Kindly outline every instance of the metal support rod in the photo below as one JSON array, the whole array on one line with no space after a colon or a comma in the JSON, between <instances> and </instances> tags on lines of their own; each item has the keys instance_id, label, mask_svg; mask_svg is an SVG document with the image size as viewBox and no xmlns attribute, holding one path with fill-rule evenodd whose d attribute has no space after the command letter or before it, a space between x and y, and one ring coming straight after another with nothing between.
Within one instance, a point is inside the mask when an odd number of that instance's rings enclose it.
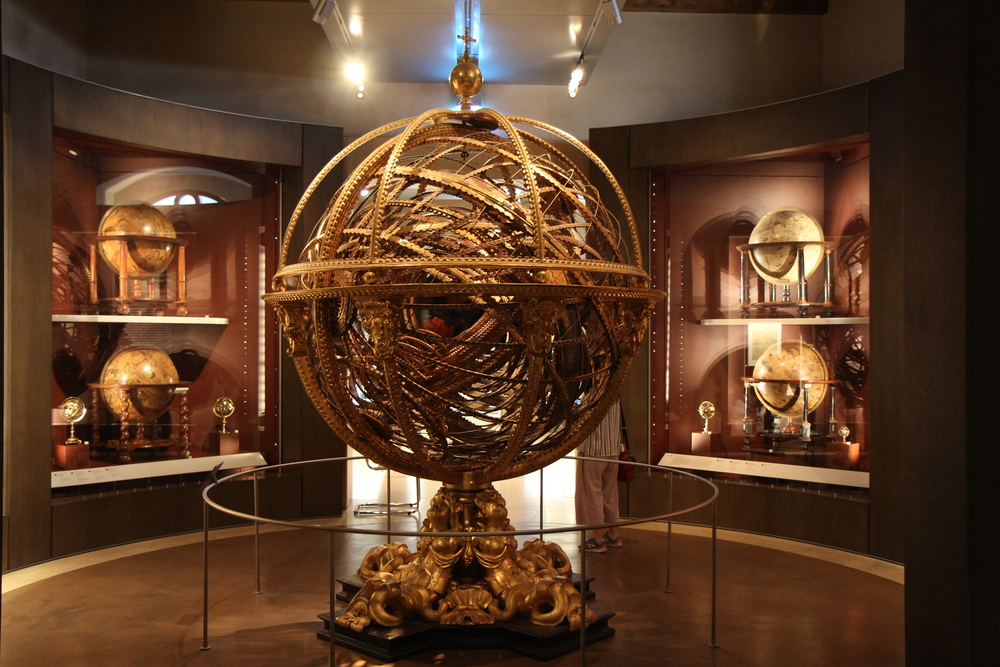
<instances>
[{"instance_id":1,"label":"metal support rod","mask_svg":"<svg viewBox=\"0 0 1000 667\"><path fill-rule=\"evenodd\" d=\"M539 470L539 531L544 530L544 467ZM544 536L541 532L539 535L539 539L544 541Z\"/></svg>"},{"instance_id":2,"label":"metal support rod","mask_svg":"<svg viewBox=\"0 0 1000 667\"><path fill-rule=\"evenodd\" d=\"M335 667L336 663L335 658L335 630L336 622L335 613L336 591L335 552L335 532L329 531L329 560L330 580L329 587L330 601L329 644L330 653L329 658L329 663L330 667Z\"/></svg>"},{"instance_id":3,"label":"metal support rod","mask_svg":"<svg viewBox=\"0 0 1000 667\"><path fill-rule=\"evenodd\" d=\"M255 542L254 540L255 552L256 586L255 594L261 594L261 578L260 555L260 523L256 518L254 522L255 536ZM254 470L253 477L254 505L254 517L260 517L259 502L259 473Z\"/></svg>"},{"instance_id":4,"label":"metal support rod","mask_svg":"<svg viewBox=\"0 0 1000 667\"><path fill-rule=\"evenodd\" d=\"M392 509L391 492L391 469L386 468L386 505L387 509L386 514L386 529L389 533L387 536L387 542L392 543L391 526Z\"/></svg>"},{"instance_id":5,"label":"metal support rod","mask_svg":"<svg viewBox=\"0 0 1000 667\"><path fill-rule=\"evenodd\" d=\"M768 301L772 303L777 302L777 285L772 283L768 283Z\"/></svg>"},{"instance_id":6,"label":"metal support rod","mask_svg":"<svg viewBox=\"0 0 1000 667\"><path fill-rule=\"evenodd\" d=\"M203 641L200 651L206 651L211 649L208 643L208 621L209 599L209 566L208 562L209 554L209 506L203 499Z\"/></svg>"},{"instance_id":7,"label":"metal support rod","mask_svg":"<svg viewBox=\"0 0 1000 667\"><path fill-rule=\"evenodd\" d=\"M740 252L740 285L741 317L745 318L749 316L750 295L748 257L747 252Z\"/></svg>"},{"instance_id":8,"label":"metal support rod","mask_svg":"<svg viewBox=\"0 0 1000 667\"><path fill-rule=\"evenodd\" d=\"M824 305L828 307L832 306L833 282L833 274L832 249L826 249L824 260Z\"/></svg>"},{"instance_id":9,"label":"metal support rod","mask_svg":"<svg viewBox=\"0 0 1000 667\"><path fill-rule=\"evenodd\" d=\"M750 388L751 386L749 382L744 382L744 414L742 422L745 445L750 446L750 438L753 434L754 428L754 419L751 418L751 408L750 404L751 396Z\"/></svg>"},{"instance_id":10,"label":"metal support rod","mask_svg":"<svg viewBox=\"0 0 1000 667\"><path fill-rule=\"evenodd\" d=\"M718 648L716 629L717 625L717 531L717 501L712 503L713 522L712 523L712 566L711 589L711 640L709 646L712 648Z\"/></svg>"},{"instance_id":11,"label":"metal support rod","mask_svg":"<svg viewBox=\"0 0 1000 667\"><path fill-rule=\"evenodd\" d=\"M806 450L811 439L811 425L809 421L809 384L804 382L801 386L802 399L803 403L802 408L802 422L800 426L800 432L801 448Z\"/></svg>"},{"instance_id":12,"label":"metal support rod","mask_svg":"<svg viewBox=\"0 0 1000 667\"><path fill-rule=\"evenodd\" d=\"M835 386L830 386L829 390L830 396L830 411L828 423L828 433L831 435L835 435L838 429L837 425L838 423L836 417L836 395Z\"/></svg>"},{"instance_id":13,"label":"metal support rod","mask_svg":"<svg viewBox=\"0 0 1000 667\"><path fill-rule=\"evenodd\" d=\"M581 570L580 591L580 661L581 667L585 667L586 663L586 614L587 610L586 605L587 592L586 557L586 545L587 539L585 530L581 530L580 535Z\"/></svg>"},{"instance_id":14,"label":"metal support rod","mask_svg":"<svg viewBox=\"0 0 1000 667\"><path fill-rule=\"evenodd\" d=\"M808 300L806 273L804 247L800 245L797 249L798 289L798 301L800 305L805 304Z\"/></svg>"},{"instance_id":15,"label":"metal support rod","mask_svg":"<svg viewBox=\"0 0 1000 667\"><path fill-rule=\"evenodd\" d=\"M672 575L672 527L673 519L670 515L668 519L667 552L666 556L667 560L666 567L666 583L664 592L669 593L673 592L671 587ZM668 514L672 513L673 497L673 473L669 471L668 494Z\"/></svg>"}]
</instances>

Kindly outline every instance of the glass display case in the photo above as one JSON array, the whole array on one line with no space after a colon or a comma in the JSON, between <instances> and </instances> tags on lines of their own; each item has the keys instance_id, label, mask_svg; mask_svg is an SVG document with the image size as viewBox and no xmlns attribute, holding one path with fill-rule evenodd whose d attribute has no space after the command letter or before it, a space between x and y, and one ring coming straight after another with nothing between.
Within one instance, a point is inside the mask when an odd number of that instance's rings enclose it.
<instances>
[{"instance_id":1,"label":"glass display case","mask_svg":"<svg viewBox=\"0 0 1000 667\"><path fill-rule=\"evenodd\" d=\"M53 138L52 337L53 471L145 462L164 462L241 452L259 452L270 462L277 463L277 342L275 316L259 300L267 276L273 273L278 231L278 168L262 164L221 160L144 149L57 131Z\"/></svg>"},{"instance_id":2,"label":"glass display case","mask_svg":"<svg viewBox=\"0 0 1000 667\"><path fill-rule=\"evenodd\" d=\"M670 295L652 327L652 450L660 464L710 472L719 476L843 490L864 495L868 484L871 361L869 351L870 280L869 144L853 142L774 157L655 173L652 188L652 271L658 287Z\"/></svg>"}]
</instances>

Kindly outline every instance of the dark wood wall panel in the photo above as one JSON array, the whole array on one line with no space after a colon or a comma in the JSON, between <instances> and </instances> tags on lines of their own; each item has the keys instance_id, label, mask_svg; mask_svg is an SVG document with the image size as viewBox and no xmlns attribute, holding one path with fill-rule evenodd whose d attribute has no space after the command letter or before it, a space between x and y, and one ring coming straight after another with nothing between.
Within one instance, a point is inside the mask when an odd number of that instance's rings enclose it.
<instances>
[{"instance_id":1,"label":"dark wood wall panel","mask_svg":"<svg viewBox=\"0 0 1000 667\"><path fill-rule=\"evenodd\" d=\"M302 128L300 124L243 116L165 102L118 91L64 76L54 75L54 126L84 134L147 147L239 160L286 165L301 165Z\"/></svg>"},{"instance_id":2,"label":"dark wood wall panel","mask_svg":"<svg viewBox=\"0 0 1000 667\"><path fill-rule=\"evenodd\" d=\"M899 562L904 560L903 516L905 511L903 461L906 454L902 431L903 394L899 390L903 382L903 347L898 342L904 338L904 279L903 164L903 73L898 72L872 81L870 85L871 152L870 187L871 246L870 251L871 281L871 311L877 314L871 330L872 385L871 390L871 439L870 470L871 476L870 545L872 555Z\"/></svg>"},{"instance_id":3,"label":"dark wood wall panel","mask_svg":"<svg viewBox=\"0 0 1000 667\"><path fill-rule=\"evenodd\" d=\"M970 82L968 172L970 176L967 223L967 355L970 373L966 379L968 424L966 436L970 449L968 483L971 489L969 518L974 531L970 541L970 575L973 583L971 602L971 644L972 664L986 664L1000 654L1000 570L996 565L1000 551L1000 486L997 482L1000 459L992 421L986 418L1000 401L1000 359L994 350L997 343L996 308L982 306L994 303L997 277L997 249L1000 245L1000 233L994 217L1000 173L1000 135L997 131L997 111L1000 105L1000 3L975 1L972 5L970 57L972 78Z\"/></svg>"},{"instance_id":4,"label":"dark wood wall panel","mask_svg":"<svg viewBox=\"0 0 1000 667\"><path fill-rule=\"evenodd\" d=\"M51 350L49 344L51 326L52 278L52 74L17 61L9 61L8 107L10 111L7 154L6 190L17 195L8 198L4 225L4 327L5 331L4 350L4 444L6 451L9 506L7 562L12 569L50 558L51 554L50 506L51 436Z\"/></svg>"},{"instance_id":5,"label":"dark wood wall panel","mask_svg":"<svg viewBox=\"0 0 1000 667\"><path fill-rule=\"evenodd\" d=\"M283 463L321 459L345 455L347 447L326 423L308 397L293 363L285 352L286 342L281 340L281 442ZM318 172L343 148L343 133L341 128L306 125L303 129L302 168L286 170L282 186L282 218L284 231L302 194ZM303 516L340 516L349 501L346 497L346 464L314 464L293 470L303 478L302 496ZM296 251L304 246L308 234L343 180L342 168L338 166L314 192L294 233L292 247Z\"/></svg>"},{"instance_id":6,"label":"dark wood wall panel","mask_svg":"<svg viewBox=\"0 0 1000 667\"><path fill-rule=\"evenodd\" d=\"M829 92L780 103L735 112L675 121L630 126L630 164L632 168L658 168L668 166L697 165L779 153L792 149L801 149L863 136L868 132L868 83L863 83Z\"/></svg>"},{"instance_id":7,"label":"dark wood wall panel","mask_svg":"<svg viewBox=\"0 0 1000 667\"><path fill-rule=\"evenodd\" d=\"M186 484L165 488L109 495L89 499L58 502L52 505L53 558L110 546L164 536L202 530L202 498L198 484ZM259 490L261 516L281 520L301 519L301 479L294 475L272 475L260 479ZM210 492L212 499L225 507L249 514L253 513L252 481L238 481L223 484ZM244 524L248 522L211 509L210 520L212 528Z\"/></svg>"},{"instance_id":8,"label":"dark wood wall panel","mask_svg":"<svg viewBox=\"0 0 1000 667\"><path fill-rule=\"evenodd\" d=\"M589 147L605 164L615 177L626 196L634 217L643 253L641 259L645 270L649 271L649 175L646 171L631 169L629 165L628 144L629 127L624 127L591 129L589 140ZM630 448L638 460L648 462L650 436L649 391L649 333L635 358L621 391L622 402ZM612 189L603 182L603 176L591 173L590 178L598 187L601 197L617 217L623 215L616 207L617 197Z\"/></svg>"},{"instance_id":9,"label":"dark wood wall panel","mask_svg":"<svg viewBox=\"0 0 1000 667\"><path fill-rule=\"evenodd\" d=\"M1000 96L1000 6L978 0L949 2L945 16L930 2L906 2L904 146L904 332L902 439L905 444L906 652L907 665L995 665L1000 654L1000 575L996 563L1000 544L1000 487L996 480L1000 459L993 416L999 399L995 305L998 233L994 215L1000 171L997 162L1000 138L995 125Z\"/></svg>"},{"instance_id":10,"label":"dark wood wall panel","mask_svg":"<svg viewBox=\"0 0 1000 667\"><path fill-rule=\"evenodd\" d=\"M719 527L782 537L863 553L868 552L868 503L841 497L778 488L721 482L717 509ZM629 505L633 516L654 516L669 512L670 483L665 476L657 474L652 476L638 476L628 487ZM706 499L710 494L705 485L688 478L676 476L673 483L673 510L694 505ZM680 522L711 526L711 508L704 508L678 518Z\"/></svg>"},{"instance_id":11,"label":"dark wood wall panel","mask_svg":"<svg viewBox=\"0 0 1000 667\"><path fill-rule=\"evenodd\" d=\"M907 3L905 59L906 65L904 128L905 263L903 363L901 387L905 387L902 436L908 451L904 460L906 515L906 652L908 665L967 665L995 663L996 655L981 663L970 660L970 519L967 394L966 317L967 172L969 80L968 44L970 1L950 2L947 22L934 17L928 3Z\"/></svg>"}]
</instances>

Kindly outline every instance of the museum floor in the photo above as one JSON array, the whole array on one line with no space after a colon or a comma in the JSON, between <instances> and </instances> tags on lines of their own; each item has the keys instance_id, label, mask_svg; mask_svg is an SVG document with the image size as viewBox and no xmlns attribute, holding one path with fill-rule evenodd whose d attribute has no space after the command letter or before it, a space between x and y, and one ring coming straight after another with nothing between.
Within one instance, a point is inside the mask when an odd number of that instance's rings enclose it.
<instances>
[{"instance_id":1,"label":"museum floor","mask_svg":"<svg viewBox=\"0 0 1000 667\"><path fill-rule=\"evenodd\" d=\"M217 531L211 543L210 651L200 652L202 625L202 568L200 535L188 535L113 548L54 561L4 575L0 634L0 667L73 666L209 667L326 666L330 649L314 634L321 626L315 615L328 608L328 535L307 530L264 529L261 536L262 594L254 595L253 531L243 528ZM781 540L720 531L718 648L710 649L710 541L702 529L674 526L671 594L664 591L667 536L663 525L623 529L624 548L588 556L588 574L595 575L596 606L614 611L615 637L588 648L587 665L709 665L723 667L818 666L884 667L903 664L903 600L902 567L845 553ZM393 663L398 667L426 665L520 665L534 662L501 649L452 651L433 650ZM515 527L521 527L538 519L537 476L503 489ZM572 514L572 487L566 475L546 475L545 523L568 520ZM338 575L351 573L376 538L341 534L336 544ZM374 667L383 663L337 647L338 666ZM560 540L578 568L577 533ZM578 652L544 663L558 667L581 664ZM397 517L393 526L413 530L419 520ZM394 500L401 500L409 490L394 481ZM363 522L384 527L385 519L369 518ZM425 503L434 487L426 482L423 489Z\"/></svg>"}]
</instances>

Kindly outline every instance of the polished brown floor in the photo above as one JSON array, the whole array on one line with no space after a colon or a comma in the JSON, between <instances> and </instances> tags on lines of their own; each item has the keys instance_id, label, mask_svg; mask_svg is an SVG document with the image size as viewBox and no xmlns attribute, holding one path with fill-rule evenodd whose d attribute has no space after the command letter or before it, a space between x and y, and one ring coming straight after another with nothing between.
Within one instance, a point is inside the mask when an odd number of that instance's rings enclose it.
<instances>
[{"instance_id":1,"label":"polished brown floor","mask_svg":"<svg viewBox=\"0 0 1000 667\"><path fill-rule=\"evenodd\" d=\"M133 555L43 579L4 594L0 630L1 667L69 666L216 667L327 666L329 646L314 636L321 623L314 617L328 606L328 541L325 534L294 530L262 534L263 594L254 595L253 537L239 536L211 542L210 651L200 652L202 628L202 546L197 543ZM718 648L710 648L710 541L699 536L673 535L672 593L664 593L666 533L633 528L624 530L625 548L588 556L588 572L596 576L597 606L615 611L616 636L587 650L587 665L707 665L731 667L893 666L903 664L903 585L856 569L774 549L719 540ZM399 667L430 665L511 665L540 664L503 650L429 651L395 663ZM336 545L339 574L346 574L375 540L371 537L340 535ZM381 662L337 648L337 666L373 667ZM582 663L575 652L546 664L560 667ZM576 542L566 541L566 551L576 558Z\"/></svg>"}]
</instances>

